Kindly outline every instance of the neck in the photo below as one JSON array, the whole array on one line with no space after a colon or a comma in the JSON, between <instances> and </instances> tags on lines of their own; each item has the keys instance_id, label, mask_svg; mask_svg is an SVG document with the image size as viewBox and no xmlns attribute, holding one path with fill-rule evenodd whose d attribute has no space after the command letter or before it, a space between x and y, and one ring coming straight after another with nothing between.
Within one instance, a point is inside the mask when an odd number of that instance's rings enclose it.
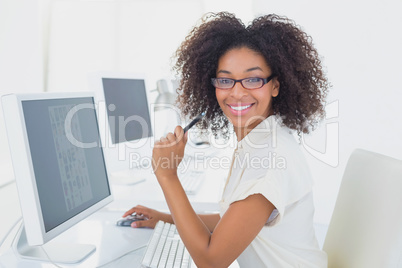
<instances>
[{"instance_id":1,"label":"neck","mask_svg":"<svg viewBox=\"0 0 402 268\"><path fill-rule=\"evenodd\" d=\"M244 128L240 128L234 127L234 131L236 135L237 139L237 141L241 141L252 129Z\"/></svg>"},{"instance_id":2,"label":"neck","mask_svg":"<svg viewBox=\"0 0 402 268\"><path fill-rule=\"evenodd\" d=\"M264 120L274 113L270 113L266 118L257 120L253 122L253 123L244 127L238 127L234 126L234 131L236 135L237 139L237 141L240 141L245 137L258 125Z\"/></svg>"},{"instance_id":3,"label":"neck","mask_svg":"<svg viewBox=\"0 0 402 268\"><path fill-rule=\"evenodd\" d=\"M237 141L240 141L250 133L256 126L262 122L262 120L257 120L259 121L256 121L252 124L245 127L234 127L234 131L236 135L237 139Z\"/></svg>"}]
</instances>

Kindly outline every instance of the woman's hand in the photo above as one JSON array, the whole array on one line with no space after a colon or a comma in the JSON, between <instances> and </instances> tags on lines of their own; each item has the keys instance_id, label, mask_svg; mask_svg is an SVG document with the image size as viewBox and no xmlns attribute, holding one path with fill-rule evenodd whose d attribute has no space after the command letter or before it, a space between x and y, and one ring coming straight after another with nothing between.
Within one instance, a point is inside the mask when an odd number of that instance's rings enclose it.
<instances>
[{"instance_id":1,"label":"woman's hand","mask_svg":"<svg viewBox=\"0 0 402 268\"><path fill-rule=\"evenodd\" d=\"M135 228L146 227L150 228L154 228L158 221L162 221L172 223L173 225L173 221L171 215L166 213L163 213L153 209L139 205L138 205L125 212L123 216L123 218L133 214L134 212L135 214L144 216L148 219L146 220L136 221L131 224L131 227Z\"/></svg>"},{"instance_id":2,"label":"woman's hand","mask_svg":"<svg viewBox=\"0 0 402 268\"><path fill-rule=\"evenodd\" d=\"M155 174L158 179L162 178L166 178L174 176L177 176L177 168L183 158L184 154L184 150L187 140L187 138L181 126L176 126L174 133L168 133L166 137L161 137L160 141L156 141L153 149L152 162L152 166Z\"/></svg>"}]
</instances>

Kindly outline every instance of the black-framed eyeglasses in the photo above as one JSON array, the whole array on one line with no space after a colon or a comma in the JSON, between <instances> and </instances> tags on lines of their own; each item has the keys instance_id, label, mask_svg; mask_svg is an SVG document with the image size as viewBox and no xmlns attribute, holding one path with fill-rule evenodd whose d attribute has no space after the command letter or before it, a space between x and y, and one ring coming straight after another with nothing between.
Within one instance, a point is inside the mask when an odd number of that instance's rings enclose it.
<instances>
[{"instance_id":1,"label":"black-framed eyeglasses","mask_svg":"<svg viewBox=\"0 0 402 268\"><path fill-rule=\"evenodd\" d=\"M238 81L239 82L240 82L244 88L249 89L256 89L260 88L266 84L276 76L272 74L272 75L267 78L265 78L251 77L237 80L229 78L211 78L212 85L217 88L222 89L232 89Z\"/></svg>"}]
</instances>

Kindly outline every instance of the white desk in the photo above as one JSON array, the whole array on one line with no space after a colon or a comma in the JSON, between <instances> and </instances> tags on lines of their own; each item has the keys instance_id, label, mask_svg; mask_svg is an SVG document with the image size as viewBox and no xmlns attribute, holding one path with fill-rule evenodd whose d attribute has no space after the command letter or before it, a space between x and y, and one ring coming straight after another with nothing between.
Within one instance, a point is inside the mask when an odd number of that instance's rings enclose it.
<instances>
[{"instance_id":1,"label":"white desk","mask_svg":"<svg viewBox=\"0 0 402 268\"><path fill-rule=\"evenodd\" d=\"M127 227L118 227L114 224L126 210L138 204L148 206L160 210L168 210L162 191L153 174L144 182L132 185L111 185L115 201L105 207L51 241L52 242L66 242L91 244L96 246L96 251L82 262L74 265L58 264L62 267L139 267L145 248L152 233L152 229L135 229ZM218 206L227 170L207 169L205 180L198 194L194 196L189 196L190 201L197 212L209 212L218 210ZM0 229L0 240L5 234L12 227L14 221L20 217L19 204L15 182L1 189L0 200L3 215L7 215L5 222L1 216ZM42 262L23 259L11 248L18 229L16 226L8 237L4 244L0 249L0 267L56 267L48 262ZM136 247L140 250L133 251Z\"/></svg>"},{"instance_id":2,"label":"white desk","mask_svg":"<svg viewBox=\"0 0 402 268\"><path fill-rule=\"evenodd\" d=\"M137 248L141 248L103 267L124 267L123 264L130 265L127 267L140 267L140 262L142 258L144 247L147 243L152 232L152 229L136 229L124 227L117 227L114 222L120 217L121 213L108 211L107 209L102 209L56 238L51 242L76 243L82 243L96 245L96 251L82 262L75 265L57 264L63 267L98 267L109 262ZM0 266L9 267L55 267L50 263L43 263L38 261L24 260L17 255L11 247L0 257Z\"/></svg>"},{"instance_id":3,"label":"white desk","mask_svg":"<svg viewBox=\"0 0 402 268\"><path fill-rule=\"evenodd\" d=\"M115 223L127 209L139 204L151 207L160 210L168 210L161 190L155 178L151 177L144 182L134 185L112 185L112 191L115 201L78 224L53 240L55 242L64 242L94 244L97 251L82 262L75 265L69 265L61 264L60 267L139 267L147 243L152 233L151 229L135 229L127 227L117 227ZM197 212L205 212L216 211L222 190L225 177L227 170L212 169L206 170L206 179L198 195L189 197L190 201ZM12 227L13 222L21 216L19 208L18 198L15 183L14 183L0 189L0 208L2 215L0 222L0 240L4 236L6 231ZM16 254L11 246L18 227L9 234L4 244L0 249L0 268L7 267L17 267L21 268L28 267L55 267L52 263L25 260ZM316 225L317 237L321 246L324 239L327 226L321 225ZM235 263L232 267L237 267Z\"/></svg>"}]
</instances>

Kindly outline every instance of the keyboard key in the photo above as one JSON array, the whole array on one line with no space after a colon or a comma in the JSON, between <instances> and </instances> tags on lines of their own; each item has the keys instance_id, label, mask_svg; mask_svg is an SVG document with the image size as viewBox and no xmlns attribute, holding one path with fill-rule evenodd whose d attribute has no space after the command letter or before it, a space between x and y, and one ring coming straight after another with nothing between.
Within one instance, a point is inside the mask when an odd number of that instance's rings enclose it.
<instances>
[{"instance_id":1,"label":"keyboard key","mask_svg":"<svg viewBox=\"0 0 402 268\"><path fill-rule=\"evenodd\" d=\"M150 268L164 268L168 267L171 268L175 267L180 268L182 267L189 268L191 264L191 258L189 254L179 236L175 225L167 223L160 222L156 225L145 253L142 262L141 267Z\"/></svg>"},{"instance_id":2,"label":"keyboard key","mask_svg":"<svg viewBox=\"0 0 402 268\"><path fill-rule=\"evenodd\" d=\"M171 250L172 239L170 238L169 237L165 244L162 253L158 266L158 268L165 268L166 266L167 261L169 254L170 248Z\"/></svg>"},{"instance_id":3,"label":"keyboard key","mask_svg":"<svg viewBox=\"0 0 402 268\"><path fill-rule=\"evenodd\" d=\"M143 259L142 264L146 267L150 267L152 259L160 238L164 224L164 223L160 221L157 224L155 227L152 237L149 243L145 254Z\"/></svg>"},{"instance_id":4,"label":"keyboard key","mask_svg":"<svg viewBox=\"0 0 402 268\"><path fill-rule=\"evenodd\" d=\"M158 267L158 264L160 260L160 258L164 249L167 238L167 236L169 232L169 227L171 227L167 224L165 224L164 229L163 227L162 233L159 239L158 245L157 246L150 266L153 268L154 267Z\"/></svg>"},{"instance_id":5,"label":"keyboard key","mask_svg":"<svg viewBox=\"0 0 402 268\"><path fill-rule=\"evenodd\" d=\"M169 256L166 267L173 267L174 264L177 251L179 240L173 240L172 242L171 249L169 253Z\"/></svg>"},{"instance_id":6,"label":"keyboard key","mask_svg":"<svg viewBox=\"0 0 402 268\"><path fill-rule=\"evenodd\" d=\"M178 247L175 261L174 266L174 268L179 268L183 266L181 266L184 250L184 244L181 242L183 241L179 241L179 243Z\"/></svg>"}]
</instances>

